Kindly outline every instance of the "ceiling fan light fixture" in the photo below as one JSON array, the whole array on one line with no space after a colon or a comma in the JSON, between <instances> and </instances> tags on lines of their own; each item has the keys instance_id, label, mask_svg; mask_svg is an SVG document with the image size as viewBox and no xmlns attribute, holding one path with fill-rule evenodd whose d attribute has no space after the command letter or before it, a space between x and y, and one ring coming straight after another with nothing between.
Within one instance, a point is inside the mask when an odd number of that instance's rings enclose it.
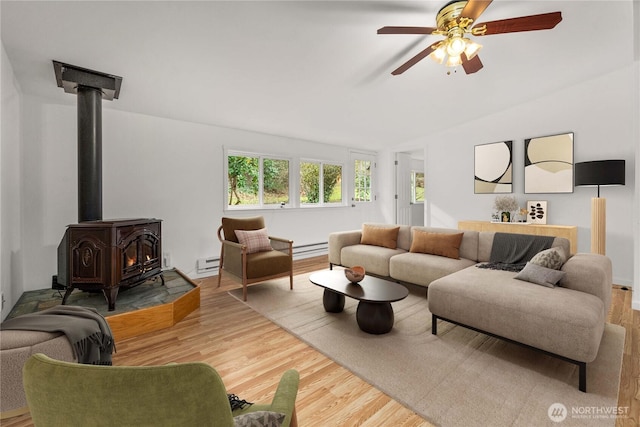
<instances>
[{"instance_id":1,"label":"ceiling fan light fixture","mask_svg":"<svg viewBox=\"0 0 640 427\"><path fill-rule=\"evenodd\" d=\"M447 41L447 53L450 57L453 56L458 56L464 52L466 47L465 40L461 37L456 36L450 37Z\"/></svg>"},{"instance_id":2,"label":"ceiling fan light fixture","mask_svg":"<svg viewBox=\"0 0 640 427\"><path fill-rule=\"evenodd\" d=\"M438 46L429 56L431 59L439 64L442 64L446 56L446 47L444 42L441 42Z\"/></svg>"},{"instance_id":3,"label":"ceiling fan light fixture","mask_svg":"<svg viewBox=\"0 0 640 427\"><path fill-rule=\"evenodd\" d=\"M446 65L448 67L454 67L462 64L461 56L457 55L452 56L450 55L447 60Z\"/></svg>"},{"instance_id":4,"label":"ceiling fan light fixture","mask_svg":"<svg viewBox=\"0 0 640 427\"><path fill-rule=\"evenodd\" d=\"M469 60L476 56L482 47L483 46L479 44L470 40L471 39L464 39L466 42L466 46L464 51L467 58Z\"/></svg>"}]
</instances>

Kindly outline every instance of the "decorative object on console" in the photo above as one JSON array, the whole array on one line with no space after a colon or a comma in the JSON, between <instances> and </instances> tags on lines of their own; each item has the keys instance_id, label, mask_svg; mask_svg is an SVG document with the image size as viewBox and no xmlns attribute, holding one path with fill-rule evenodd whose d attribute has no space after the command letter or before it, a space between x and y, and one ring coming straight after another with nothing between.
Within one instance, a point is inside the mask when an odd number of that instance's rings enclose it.
<instances>
[{"instance_id":1,"label":"decorative object on console","mask_svg":"<svg viewBox=\"0 0 640 427\"><path fill-rule=\"evenodd\" d=\"M535 224L547 224L547 201L527 201L528 222Z\"/></svg>"},{"instance_id":2,"label":"decorative object on console","mask_svg":"<svg viewBox=\"0 0 640 427\"><path fill-rule=\"evenodd\" d=\"M573 132L563 134L525 139L525 151L524 155L525 173L525 193L573 193L573 145L574 137Z\"/></svg>"},{"instance_id":3,"label":"decorative object on console","mask_svg":"<svg viewBox=\"0 0 640 427\"><path fill-rule=\"evenodd\" d=\"M597 197L591 199L591 252L604 255L606 251L606 199L600 197L600 185L625 185L625 160L602 160L577 163L575 170L575 186L597 186Z\"/></svg>"},{"instance_id":4,"label":"decorative object on console","mask_svg":"<svg viewBox=\"0 0 640 427\"><path fill-rule=\"evenodd\" d=\"M474 194L480 194L505 193L512 193L513 189L513 180L512 141L501 142L478 145L474 146Z\"/></svg>"},{"instance_id":5,"label":"decorative object on console","mask_svg":"<svg viewBox=\"0 0 640 427\"><path fill-rule=\"evenodd\" d=\"M513 216L515 219L515 212L519 210L519 206L517 201L514 196L497 196L494 202L494 209L498 212L499 218L498 222L511 222Z\"/></svg>"},{"instance_id":6,"label":"decorative object on console","mask_svg":"<svg viewBox=\"0 0 640 427\"><path fill-rule=\"evenodd\" d=\"M350 282L355 283L359 282L364 279L365 275L365 271L364 267L360 266L354 266L350 268L346 268L344 271L346 277Z\"/></svg>"}]
</instances>

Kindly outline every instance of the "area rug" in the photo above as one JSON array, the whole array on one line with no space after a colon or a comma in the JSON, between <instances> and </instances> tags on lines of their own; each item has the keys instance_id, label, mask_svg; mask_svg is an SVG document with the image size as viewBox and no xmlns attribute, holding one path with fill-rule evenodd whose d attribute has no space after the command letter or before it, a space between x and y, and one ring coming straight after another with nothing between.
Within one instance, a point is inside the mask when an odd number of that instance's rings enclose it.
<instances>
[{"instance_id":1,"label":"area rug","mask_svg":"<svg viewBox=\"0 0 640 427\"><path fill-rule=\"evenodd\" d=\"M294 276L294 290L289 290L288 279L274 280L250 287L247 305L434 424L445 426L613 426L618 412L617 400L624 342L624 328L607 323L598 358L587 367L587 394L578 390L578 370L577 366L526 348L494 338L445 322L439 322L438 336L431 335L431 318L424 290L416 287L406 299L392 304L395 312L395 323L391 332L383 335L370 335L359 330L355 317L357 301L347 298L344 311L338 314L325 312L322 303L323 289L308 282L310 273ZM242 292L238 289L228 292L240 301Z\"/></svg>"}]
</instances>

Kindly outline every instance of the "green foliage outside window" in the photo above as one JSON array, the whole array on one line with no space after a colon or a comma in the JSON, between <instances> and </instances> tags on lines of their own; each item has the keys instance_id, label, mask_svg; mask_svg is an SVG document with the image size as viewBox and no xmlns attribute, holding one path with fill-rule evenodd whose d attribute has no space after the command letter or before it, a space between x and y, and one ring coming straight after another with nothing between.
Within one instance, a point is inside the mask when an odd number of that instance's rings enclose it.
<instances>
[{"instance_id":1,"label":"green foliage outside window","mask_svg":"<svg viewBox=\"0 0 640 427\"><path fill-rule=\"evenodd\" d=\"M273 204L289 203L289 160L228 155L228 205L260 205L261 180L262 182L262 204L268 205ZM262 175L260 166L262 162Z\"/></svg>"},{"instance_id":2,"label":"green foliage outside window","mask_svg":"<svg viewBox=\"0 0 640 427\"><path fill-rule=\"evenodd\" d=\"M265 158L263 162L264 191L263 198L263 204L274 204L289 203L289 160L273 159L267 159Z\"/></svg>"},{"instance_id":3,"label":"green foliage outside window","mask_svg":"<svg viewBox=\"0 0 640 427\"><path fill-rule=\"evenodd\" d=\"M416 203L420 203L425 201L424 195L425 187L424 177L424 173L420 172L415 172L415 170L412 174L412 202Z\"/></svg>"},{"instance_id":4,"label":"green foliage outside window","mask_svg":"<svg viewBox=\"0 0 640 427\"><path fill-rule=\"evenodd\" d=\"M255 207L286 204L290 204L290 160L268 158L257 156L234 155L228 154L227 159L228 179L227 200L228 206L251 206ZM328 164L321 162L300 162L300 204L325 204L334 203L339 204L343 203L342 184L342 165Z\"/></svg>"},{"instance_id":5,"label":"green foliage outside window","mask_svg":"<svg viewBox=\"0 0 640 427\"><path fill-rule=\"evenodd\" d=\"M371 201L371 162L364 160L355 160L354 199L357 202L367 202Z\"/></svg>"},{"instance_id":6,"label":"green foliage outside window","mask_svg":"<svg viewBox=\"0 0 640 427\"><path fill-rule=\"evenodd\" d=\"M342 166L338 165L324 164L312 162L302 162L300 165L300 203L305 204L330 203L338 203L342 202L342 190L341 186L342 174ZM321 185L320 172L322 170L322 191ZM321 191L323 197L321 201L320 197Z\"/></svg>"},{"instance_id":7,"label":"green foliage outside window","mask_svg":"<svg viewBox=\"0 0 640 427\"><path fill-rule=\"evenodd\" d=\"M228 205L250 204L247 200L257 200L259 187L259 159L256 157L234 156L229 155L228 158Z\"/></svg>"},{"instance_id":8,"label":"green foliage outside window","mask_svg":"<svg viewBox=\"0 0 640 427\"><path fill-rule=\"evenodd\" d=\"M342 166L337 165L323 164L324 203L342 203Z\"/></svg>"}]
</instances>

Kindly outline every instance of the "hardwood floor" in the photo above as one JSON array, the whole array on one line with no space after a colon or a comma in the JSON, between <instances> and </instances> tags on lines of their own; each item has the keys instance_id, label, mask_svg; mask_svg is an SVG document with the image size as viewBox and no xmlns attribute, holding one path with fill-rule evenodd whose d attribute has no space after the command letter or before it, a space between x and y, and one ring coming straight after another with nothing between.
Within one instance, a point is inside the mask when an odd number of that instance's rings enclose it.
<instances>
[{"instance_id":1,"label":"hardwood floor","mask_svg":"<svg viewBox=\"0 0 640 427\"><path fill-rule=\"evenodd\" d=\"M299 426L427 426L431 425L415 413L371 386L334 362L228 295L227 291L239 286L223 277L222 286L217 289L217 277L195 280L201 287L201 307L171 328L118 342L114 361L115 365L147 365L189 361L203 361L215 367L221 375L229 391L251 401L269 401L282 372L290 368L296 368L301 375L297 406ZM627 333L625 346L618 407L629 407L627 418L617 420L617 427L639 426L640 420L640 312L631 310L631 292L615 285L608 321L625 327ZM295 275L328 266L327 256L295 261ZM1 422L7 426L32 426L28 414Z\"/></svg>"}]
</instances>

